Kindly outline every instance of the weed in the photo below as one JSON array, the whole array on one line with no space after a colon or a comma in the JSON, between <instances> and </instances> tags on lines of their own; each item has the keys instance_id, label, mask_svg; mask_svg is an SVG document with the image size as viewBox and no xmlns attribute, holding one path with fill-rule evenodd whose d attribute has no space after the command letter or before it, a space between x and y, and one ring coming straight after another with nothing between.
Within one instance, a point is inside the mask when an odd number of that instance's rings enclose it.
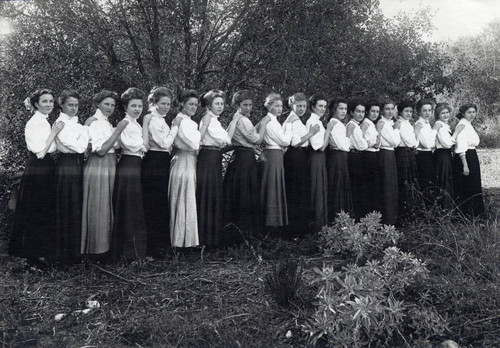
<instances>
[{"instance_id":1,"label":"weed","mask_svg":"<svg viewBox=\"0 0 500 348\"><path fill-rule=\"evenodd\" d=\"M298 290L302 284L302 270L297 261L289 259L285 260L279 261L272 266L271 272L266 276L265 281L266 288L270 291L277 303L282 306L288 306L293 302L296 297Z\"/></svg>"}]
</instances>

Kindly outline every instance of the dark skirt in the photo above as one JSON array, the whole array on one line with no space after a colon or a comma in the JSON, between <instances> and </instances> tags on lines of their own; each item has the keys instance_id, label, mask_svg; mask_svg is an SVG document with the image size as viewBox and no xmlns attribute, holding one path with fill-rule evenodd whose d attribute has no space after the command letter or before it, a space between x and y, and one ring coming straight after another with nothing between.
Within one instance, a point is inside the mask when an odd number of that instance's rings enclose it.
<instances>
[{"instance_id":1,"label":"dark skirt","mask_svg":"<svg viewBox=\"0 0 500 348\"><path fill-rule=\"evenodd\" d=\"M217 149L210 149L202 147L198 155L196 181L196 196L198 223L199 244L214 247L221 244L221 236L223 212L222 175L222 152Z\"/></svg>"},{"instance_id":2,"label":"dark skirt","mask_svg":"<svg viewBox=\"0 0 500 348\"><path fill-rule=\"evenodd\" d=\"M421 190L424 193L436 184L434 182L436 171L434 165L435 163L433 153L432 151L417 151L416 159L417 167L417 171L418 183Z\"/></svg>"},{"instance_id":3,"label":"dark skirt","mask_svg":"<svg viewBox=\"0 0 500 348\"><path fill-rule=\"evenodd\" d=\"M440 189L437 193L437 197L441 207L445 209L451 209L453 206L453 179L452 160L452 156L451 149L436 149L434 153L434 160L435 176L434 181L436 186Z\"/></svg>"},{"instance_id":4,"label":"dark skirt","mask_svg":"<svg viewBox=\"0 0 500 348\"><path fill-rule=\"evenodd\" d=\"M334 221L337 217L337 214L343 211L350 214L352 217L352 198L351 189L348 166L348 153L340 150L329 150L327 153L328 191L328 217L330 221Z\"/></svg>"},{"instance_id":5,"label":"dark skirt","mask_svg":"<svg viewBox=\"0 0 500 348\"><path fill-rule=\"evenodd\" d=\"M168 152L156 151L149 151L146 155L142 162L142 171L141 176L143 196L144 214L147 232L147 251L148 255L159 256L164 250L170 246L170 235L169 231L170 215L170 209L168 199L168 185L170 173L170 165L171 157Z\"/></svg>"},{"instance_id":6,"label":"dark skirt","mask_svg":"<svg viewBox=\"0 0 500 348\"><path fill-rule=\"evenodd\" d=\"M328 178L326 164L326 156L325 152L321 151L310 150L309 155L310 164L311 190L311 209L313 213L315 230L319 230L324 226L328 224L328 202L327 198L328 190Z\"/></svg>"},{"instance_id":7,"label":"dark skirt","mask_svg":"<svg viewBox=\"0 0 500 348\"><path fill-rule=\"evenodd\" d=\"M224 220L226 224L233 223L239 230L252 234L256 233L259 228L260 215L259 198L259 189L257 175L258 175L257 164L253 148L237 147L233 153L227 168L223 183L224 207ZM229 239L225 238L225 243L231 244L241 240L238 230Z\"/></svg>"},{"instance_id":8,"label":"dark skirt","mask_svg":"<svg viewBox=\"0 0 500 348\"><path fill-rule=\"evenodd\" d=\"M382 187L382 223L393 225L396 223L398 215L398 184L397 169L394 151L383 149L381 149L379 153L379 157L381 169Z\"/></svg>"},{"instance_id":9,"label":"dark skirt","mask_svg":"<svg viewBox=\"0 0 500 348\"><path fill-rule=\"evenodd\" d=\"M399 213L399 218L404 219L409 217L413 208L415 208L417 202L416 197L418 191L417 167L414 149L409 147L396 147L394 153L397 167L398 189Z\"/></svg>"},{"instance_id":10,"label":"dark skirt","mask_svg":"<svg viewBox=\"0 0 500 348\"><path fill-rule=\"evenodd\" d=\"M20 183L17 204L13 223L9 249L11 255L27 258L32 261L36 261L38 258L43 257L50 259L54 259L56 207L54 169L54 163L49 153L42 159L37 159L35 154L30 153L29 158Z\"/></svg>"},{"instance_id":11,"label":"dark skirt","mask_svg":"<svg viewBox=\"0 0 500 348\"><path fill-rule=\"evenodd\" d=\"M260 199L264 225L274 227L288 225L288 220L286 196L284 175L283 152L281 149L265 149L262 153L261 158L260 179L261 177Z\"/></svg>"},{"instance_id":12,"label":"dark skirt","mask_svg":"<svg viewBox=\"0 0 500 348\"><path fill-rule=\"evenodd\" d=\"M310 198L311 194L311 190L310 167L308 161L307 148L301 147L297 148L293 147L289 147L284 155L284 169L287 205L289 220L289 231L294 236L307 234L309 227L309 223L312 219Z\"/></svg>"},{"instance_id":13,"label":"dark skirt","mask_svg":"<svg viewBox=\"0 0 500 348\"><path fill-rule=\"evenodd\" d=\"M350 182L351 186L352 202L353 217L358 221L364 216L367 209L365 206L366 202L366 182L367 184L365 173L363 159L363 155L361 151L351 150L348 154L348 166Z\"/></svg>"},{"instance_id":14,"label":"dark skirt","mask_svg":"<svg viewBox=\"0 0 500 348\"><path fill-rule=\"evenodd\" d=\"M127 260L132 260L144 258L146 254L146 245L147 239L143 203L141 179L141 164L142 160L140 157L131 155L122 155L116 169L115 187L113 196L114 216L114 226L112 240L112 244L113 254L115 258L123 257Z\"/></svg>"},{"instance_id":15,"label":"dark skirt","mask_svg":"<svg viewBox=\"0 0 500 348\"><path fill-rule=\"evenodd\" d=\"M362 212L362 216L374 211L380 212L381 213L383 209L382 203L382 176L380 162L380 156L379 152L363 151L362 154L362 160L364 173L363 177L366 182L365 189L365 194L362 196L365 200L362 206L365 210Z\"/></svg>"},{"instance_id":16,"label":"dark skirt","mask_svg":"<svg viewBox=\"0 0 500 348\"><path fill-rule=\"evenodd\" d=\"M470 173L468 176L463 175L463 166L459 155L455 155L453 159L453 177L455 200L456 203L464 214L471 216L477 216L485 212L485 209L482 190L481 175L479 161L476 150L474 149L469 149L466 153L466 158Z\"/></svg>"},{"instance_id":17,"label":"dark skirt","mask_svg":"<svg viewBox=\"0 0 500 348\"><path fill-rule=\"evenodd\" d=\"M74 153L60 153L56 165L56 210L57 214L56 227L56 257L58 261L68 264L75 263L80 260L82 210L83 194L82 184L83 178L83 155Z\"/></svg>"}]
</instances>

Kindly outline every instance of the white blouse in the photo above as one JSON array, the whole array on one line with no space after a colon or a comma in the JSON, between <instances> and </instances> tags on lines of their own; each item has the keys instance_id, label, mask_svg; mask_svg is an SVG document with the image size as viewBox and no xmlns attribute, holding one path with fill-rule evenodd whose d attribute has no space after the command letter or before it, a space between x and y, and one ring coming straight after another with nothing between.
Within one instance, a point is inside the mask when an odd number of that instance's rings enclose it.
<instances>
[{"instance_id":1,"label":"white blouse","mask_svg":"<svg viewBox=\"0 0 500 348\"><path fill-rule=\"evenodd\" d=\"M364 133L363 135L365 140L367 141L368 148L365 151L376 152L380 150L374 146L377 144L378 134L375 125L370 119L366 118L362 121L361 126L361 128Z\"/></svg>"},{"instance_id":2,"label":"white blouse","mask_svg":"<svg viewBox=\"0 0 500 348\"><path fill-rule=\"evenodd\" d=\"M436 145L436 149L450 149L455 143L455 139L453 139L451 131L449 124L439 120L435 122L438 123L442 125L442 126L437 132L435 144Z\"/></svg>"},{"instance_id":3,"label":"white blouse","mask_svg":"<svg viewBox=\"0 0 500 348\"><path fill-rule=\"evenodd\" d=\"M302 137L306 136L308 132L308 128L304 125L300 119L296 119L295 121L291 123L292 125L292 137L290 145L294 147L296 147L300 144ZM286 122L291 118L297 114L293 111L291 111L284 123L288 124L290 122ZM308 140L301 144L300 147L305 148L309 146L309 142ZM285 127L284 125L283 128Z\"/></svg>"},{"instance_id":4,"label":"white blouse","mask_svg":"<svg viewBox=\"0 0 500 348\"><path fill-rule=\"evenodd\" d=\"M183 119L179 126L179 130L177 136L174 141L174 146L180 150L191 151L195 151L199 150L201 138L201 134L198 129L198 125L188 116L181 112L175 117L179 117Z\"/></svg>"},{"instance_id":5,"label":"white blouse","mask_svg":"<svg viewBox=\"0 0 500 348\"><path fill-rule=\"evenodd\" d=\"M399 130L393 128L395 121L382 118L377 122L382 125L380 133L381 141L381 148L387 150L391 150L393 151L395 147L399 144L401 139Z\"/></svg>"},{"instance_id":6,"label":"white blouse","mask_svg":"<svg viewBox=\"0 0 500 348\"><path fill-rule=\"evenodd\" d=\"M130 155L142 157L144 154L143 147L144 143L142 133L142 128L136 119L127 114L124 119L128 121L127 125L121 133L118 139L120 145L123 150L123 155Z\"/></svg>"},{"instance_id":7,"label":"white blouse","mask_svg":"<svg viewBox=\"0 0 500 348\"><path fill-rule=\"evenodd\" d=\"M348 123L346 127L347 130L351 132L349 137L350 143L350 148L359 151L363 151L367 149L368 148L368 144L365 138L363 137L363 133L360 127L360 122L359 124L356 120L352 119Z\"/></svg>"},{"instance_id":8,"label":"white blouse","mask_svg":"<svg viewBox=\"0 0 500 348\"><path fill-rule=\"evenodd\" d=\"M231 145L231 140L226 130L222 126L218 118L220 117L216 115L209 110L206 112L212 116L212 117L207 128L206 132L201 140L201 145L206 146L211 146L222 147L226 145ZM201 129L203 125L203 119L202 119L198 128Z\"/></svg>"},{"instance_id":9,"label":"white blouse","mask_svg":"<svg viewBox=\"0 0 500 348\"><path fill-rule=\"evenodd\" d=\"M109 122L107 118L98 108L93 116L96 120L91 123L88 130L92 149L92 152L96 152L100 150L105 142L111 137L114 131L113 126ZM114 153L115 149L119 148L118 140L108 151L108 153Z\"/></svg>"},{"instance_id":10,"label":"white blouse","mask_svg":"<svg viewBox=\"0 0 500 348\"><path fill-rule=\"evenodd\" d=\"M27 146L28 150L36 154L38 158L39 153L45 148L46 142L51 132L51 126L47 119L48 115L46 115L38 111L37 110L27 123L25 127L25 139ZM52 142L47 153L52 153L56 151L56 146L55 142Z\"/></svg>"},{"instance_id":11,"label":"white blouse","mask_svg":"<svg viewBox=\"0 0 500 348\"><path fill-rule=\"evenodd\" d=\"M410 124L409 120L407 120L400 118L401 125L399 130L400 134L400 141L398 146L401 147L405 147L416 148L418 144L415 135L413 126Z\"/></svg>"},{"instance_id":12,"label":"white blouse","mask_svg":"<svg viewBox=\"0 0 500 348\"><path fill-rule=\"evenodd\" d=\"M462 124L466 127L460 132L456 138L456 142L455 153L459 154L464 153L469 149L474 149L478 146L480 141L479 137L471 123L464 118L462 118L457 125L457 127Z\"/></svg>"},{"instance_id":13,"label":"white blouse","mask_svg":"<svg viewBox=\"0 0 500 348\"><path fill-rule=\"evenodd\" d=\"M319 132L312 136L309 140L309 142L313 150L319 150L323 145L325 133L326 131L318 115L312 112L309 118L306 122L306 129L309 129L314 126L319 124L320 128Z\"/></svg>"},{"instance_id":14,"label":"white blouse","mask_svg":"<svg viewBox=\"0 0 500 348\"><path fill-rule=\"evenodd\" d=\"M331 147L337 150L346 151L344 152L349 152L350 148L350 140L346 133L346 126L339 120L334 121L334 118L329 122L336 122L332 129L329 135L329 143Z\"/></svg>"},{"instance_id":15,"label":"white blouse","mask_svg":"<svg viewBox=\"0 0 500 348\"><path fill-rule=\"evenodd\" d=\"M263 140L266 145L266 149L282 149L285 147L290 145L292 134L292 124L287 124L284 131L282 128L275 115L268 113L267 116L269 116L271 120L266 124L266 128Z\"/></svg>"},{"instance_id":16,"label":"white blouse","mask_svg":"<svg viewBox=\"0 0 500 348\"><path fill-rule=\"evenodd\" d=\"M240 114L239 116L235 115L228 128L235 126L234 133L231 140L231 143L236 146L250 147L252 148L260 141L260 137L254 126L249 118L244 116Z\"/></svg>"},{"instance_id":17,"label":"white blouse","mask_svg":"<svg viewBox=\"0 0 500 348\"><path fill-rule=\"evenodd\" d=\"M422 151L432 151L436 146L435 142L436 138L436 131L430 126L429 121L421 117L415 123L414 128L415 132L415 136L418 142L417 150ZM417 125L421 125L421 128L417 127Z\"/></svg>"},{"instance_id":18,"label":"white blouse","mask_svg":"<svg viewBox=\"0 0 500 348\"><path fill-rule=\"evenodd\" d=\"M58 134L56 138L56 144L58 152L67 153L84 153L88 146L89 138L88 127L82 125L78 123L78 116L71 117L66 114L61 112L56 122L61 121L64 123L64 127Z\"/></svg>"},{"instance_id":19,"label":"white blouse","mask_svg":"<svg viewBox=\"0 0 500 348\"><path fill-rule=\"evenodd\" d=\"M160 115L156 110L152 110L151 114L152 116L150 122L148 126L150 151L171 152L173 146L174 140L177 135L178 131L178 126L173 126L170 130L170 128L165 121L164 116Z\"/></svg>"}]
</instances>

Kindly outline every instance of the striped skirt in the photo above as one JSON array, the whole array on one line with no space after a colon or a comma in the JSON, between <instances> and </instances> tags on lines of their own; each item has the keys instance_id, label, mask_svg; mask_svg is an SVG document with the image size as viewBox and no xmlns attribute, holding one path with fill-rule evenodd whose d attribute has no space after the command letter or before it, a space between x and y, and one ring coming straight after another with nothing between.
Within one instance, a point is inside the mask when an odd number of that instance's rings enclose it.
<instances>
[{"instance_id":1,"label":"striped skirt","mask_svg":"<svg viewBox=\"0 0 500 348\"><path fill-rule=\"evenodd\" d=\"M263 217L264 225L274 227L288 225L288 218L285 185L283 159L283 151L280 149L265 149L261 158L260 179L261 177L260 199Z\"/></svg>"}]
</instances>

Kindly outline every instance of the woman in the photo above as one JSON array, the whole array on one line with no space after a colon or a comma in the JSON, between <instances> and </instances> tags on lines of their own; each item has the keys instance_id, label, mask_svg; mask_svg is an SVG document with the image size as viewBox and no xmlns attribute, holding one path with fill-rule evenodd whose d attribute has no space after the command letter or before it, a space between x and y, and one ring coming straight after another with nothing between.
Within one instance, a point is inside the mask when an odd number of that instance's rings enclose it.
<instances>
[{"instance_id":1,"label":"woman","mask_svg":"<svg viewBox=\"0 0 500 348\"><path fill-rule=\"evenodd\" d=\"M114 224L112 200L115 182L116 164L115 148L120 148L116 140L128 123L125 119L118 123L115 130L107 119L114 113L117 97L116 93L104 90L93 96L93 103L96 108L95 114L84 123L89 126L89 135L91 147L91 152L84 166L83 177L82 237L81 242L81 253L89 255L93 258L100 258L105 257L110 248L112 228Z\"/></svg>"},{"instance_id":2,"label":"woman","mask_svg":"<svg viewBox=\"0 0 500 348\"><path fill-rule=\"evenodd\" d=\"M437 194L440 205L443 209L451 209L453 206L453 194L452 159L452 148L455 144L455 140L452 136L449 124L449 120L451 116L452 109L447 103L441 103L436 106L435 113L435 117L436 121L433 127L433 131L436 135L433 167L435 170L433 181L438 188L442 191Z\"/></svg>"},{"instance_id":3,"label":"woman","mask_svg":"<svg viewBox=\"0 0 500 348\"><path fill-rule=\"evenodd\" d=\"M221 237L223 210L222 175L222 153L221 149L225 146L231 144L231 140L228 134L221 124L218 119L224 109L225 103L225 93L219 90L210 90L202 97L202 106L206 108L206 113L201 121L199 126L201 137L201 148L198 157L197 165L196 198L198 213L198 229L200 244L212 248L218 247L222 242Z\"/></svg>"},{"instance_id":4,"label":"woman","mask_svg":"<svg viewBox=\"0 0 500 348\"><path fill-rule=\"evenodd\" d=\"M380 105L375 101L370 101L366 107L367 113L360 126L363 136L367 143L367 149L362 151L363 175L364 180L366 180L365 188L364 201L361 205L362 212L361 215L364 216L369 213L374 211L381 212L382 208L380 202L382 196L381 183L381 171L379 155L380 141L380 137L375 126L380 114Z\"/></svg>"},{"instance_id":5,"label":"woman","mask_svg":"<svg viewBox=\"0 0 500 348\"><path fill-rule=\"evenodd\" d=\"M350 181L351 185L354 216L355 220L358 221L363 217L366 209L364 205L366 201L366 180L362 155L362 152L368 148L368 144L363 135L360 125L365 116L365 106L361 101L355 100L348 104L348 112L351 118L346 127L346 134L350 141L350 149L348 155L348 168Z\"/></svg>"},{"instance_id":6,"label":"woman","mask_svg":"<svg viewBox=\"0 0 500 348\"><path fill-rule=\"evenodd\" d=\"M308 230L311 217L310 188L310 169L308 163L307 151L309 144L309 139L321 130L318 124L307 128L301 120L307 109L307 100L305 94L299 92L290 97L288 102L292 110L284 123L292 125L292 134L291 143L284 155L284 169L287 204L289 219L289 230L292 237L305 234Z\"/></svg>"},{"instance_id":7,"label":"woman","mask_svg":"<svg viewBox=\"0 0 500 348\"><path fill-rule=\"evenodd\" d=\"M180 106L180 111L177 115L175 120L179 125L179 130L177 136L174 141L174 148L171 163L168 193L170 208L170 229L171 245L174 247L191 247L199 245L197 212L196 197L196 168L197 152L200 146L201 135L195 122L190 119L195 115L198 106L199 98L197 92L193 90L187 90L180 92L178 99Z\"/></svg>"},{"instance_id":8,"label":"woman","mask_svg":"<svg viewBox=\"0 0 500 348\"><path fill-rule=\"evenodd\" d=\"M268 111L266 117L271 118L265 126L261 124L258 126L265 127L263 143L265 144L265 148L262 153L261 184L260 194L261 198L261 206L264 216L263 220L265 226L276 228L281 226L288 225L288 219L283 161L283 149L290 144L292 133L292 124L284 122L284 131L277 119L282 113L283 105L281 96L276 93L271 93L266 97L264 106Z\"/></svg>"},{"instance_id":9,"label":"woman","mask_svg":"<svg viewBox=\"0 0 500 348\"><path fill-rule=\"evenodd\" d=\"M420 188L424 194L428 195L428 191L434 184L435 173L433 155L433 151L436 146L436 130L432 128L429 122L432 115L433 102L426 99L418 101L416 108L419 118L415 123L414 128L415 137L418 143L417 148L417 153L416 157L418 182Z\"/></svg>"},{"instance_id":10,"label":"woman","mask_svg":"<svg viewBox=\"0 0 500 348\"><path fill-rule=\"evenodd\" d=\"M399 129L401 125L401 120L394 123L393 118L395 110L395 103L391 100L386 100L381 104L382 110L382 116L377 123L376 127L380 137L380 153L379 157L381 170L382 186L382 196L380 197L382 210L382 224L393 225L396 223L398 215L398 186L397 167L394 153L394 149L400 142L400 136Z\"/></svg>"},{"instance_id":11,"label":"woman","mask_svg":"<svg viewBox=\"0 0 500 348\"><path fill-rule=\"evenodd\" d=\"M179 119L169 127L164 119L170 110L173 97L172 91L164 87L154 87L148 97L150 108L150 113L144 116L143 125L143 137L149 149L143 160L142 167L142 182L144 213L147 231L147 255L158 256L170 245L169 222L170 211L168 201L168 185L170 173L170 165L173 143L178 131Z\"/></svg>"},{"instance_id":12,"label":"woman","mask_svg":"<svg viewBox=\"0 0 500 348\"><path fill-rule=\"evenodd\" d=\"M226 223L232 223L241 231L247 231L252 235L258 231L260 214L259 193L257 165L254 148L262 142L266 124L271 118L261 121L259 131L256 130L249 118L253 105L253 97L250 91L246 90L241 90L234 94L232 101L233 106L237 109L228 127L228 134L231 139L231 143L235 148L228 165L223 183L224 205L224 216ZM234 239L239 241L239 237Z\"/></svg>"},{"instance_id":13,"label":"woman","mask_svg":"<svg viewBox=\"0 0 500 348\"><path fill-rule=\"evenodd\" d=\"M77 115L80 96L73 90L64 90L58 98L58 102L61 108L61 112L56 122L64 122L64 127L55 139L57 148L59 152L56 167L57 222L56 231L56 256L59 261L68 264L76 263L80 260L81 232L83 166L83 154L87 149L89 141L88 128L79 124Z\"/></svg>"},{"instance_id":14,"label":"woman","mask_svg":"<svg viewBox=\"0 0 500 348\"><path fill-rule=\"evenodd\" d=\"M400 138L399 144L395 149L395 156L397 168L398 188L399 210L399 215L400 219L408 218L412 207L415 207L415 192L418 188L417 175L417 165L415 157L415 150L418 144L415 135L414 129L410 122L413 114L414 104L410 101L403 101L398 106L398 118Z\"/></svg>"},{"instance_id":15,"label":"woman","mask_svg":"<svg viewBox=\"0 0 500 348\"><path fill-rule=\"evenodd\" d=\"M29 153L29 158L20 183L19 192L12 229L9 251L11 255L27 258L29 263L34 263L53 258L55 241L54 231L55 227L55 213L56 209L54 171L54 163L49 153L53 153L56 149L55 138L64 127L64 123L59 121L51 127L47 119L54 106L54 93L47 89L40 89L33 92L26 103L29 110L36 111L27 123L25 129L25 139Z\"/></svg>"},{"instance_id":16,"label":"woman","mask_svg":"<svg viewBox=\"0 0 500 348\"><path fill-rule=\"evenodd\" d=\"M454 135L456 139L455 156L453 160L453 175L455 199L461 211L470 216L477 216L483 214L485 210L482 191L481 176L480 168L477 153L475 148L479 145L480 139L474 128L471 124L477 115L477 105L470 103L461 106L457 117L460 120Z\"/></svg>"},{"instance_id":17,"label":"woman","mask_svg":"<svg viewBox=\"0 0 500 348\"><path fill-rule=\"evenodd\" d=\"M328 216L330 221L334 221L338 214L343 211L352 215L353 208L352 203L351 189L348 166L348 153L350 149L350 140L347 134L346 127L343 122L347 114L347 101L342 98L336 98L330 104L330 119L328 122L324 145L329 145L329 150L327 153L326 160L328 176Z\"/></svg>"}]
</instances>

